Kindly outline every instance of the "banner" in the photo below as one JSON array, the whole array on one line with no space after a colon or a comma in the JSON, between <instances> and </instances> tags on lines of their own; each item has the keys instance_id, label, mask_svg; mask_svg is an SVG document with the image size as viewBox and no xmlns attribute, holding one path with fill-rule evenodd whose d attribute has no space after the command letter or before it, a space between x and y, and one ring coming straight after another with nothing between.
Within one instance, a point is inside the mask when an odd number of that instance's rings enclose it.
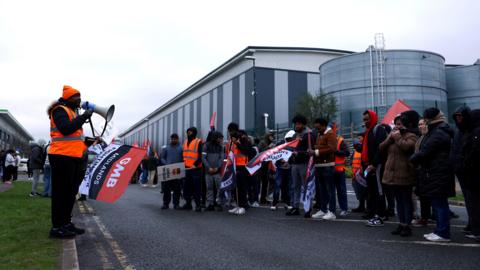
<instances>
[{"instance_id":1,"label":"banner","mask_svg":"<svg viewBox=\"0 0 480 270\"><path fill-rule=\"evenodd\" d=\"M298 139L295 140L291 141L267 150L260 153L256 156L247 164L246 168L248 172L252 175L259 169L264 161L271 161L274 163L279 160L282 159L287 162L293 152L285 148L289 147L290 148L294 148L298 145L299 141Z\"/></svg>"},{"instance_id":2,"label":"banner","mask_svg":"<svg viewBox=\"0 0 480 270\"><path fill-rule=\"evenodd\" d=\"M312 201L315 196L315 169L313 160L314 160L313 156L311 156L308 163L306 177L304 185L302 185L301 198L304 207L304 211L306 212L310 211Z\"/></svg>"},{"instance_id":3,"label":"banner","mask_svg":"<svg viewBox=\"0 0 480 270\"><path fill-rule=\"evenodd\" d=\"M393 122L396 116L397 116L403 112L410 110L411 110L411 107L407 105L407 104L400 100L397 100L390 108L385 115L382 121L382 124L387 124L391 126L395 125L394 124Z\"/></svg>"},{"instance_id":4,"label":"banner","mask_svg":"<svg viewBox=\"0 0 480 270\"><path fill-rule=\"evenodd\" d=\"M91 199L112 203L119 199L125 191L129 183L132 176L146 153L145 149L138 148L126 145L110 144L99 154L89 166L80 187L80 193L86 195Z\"/></svg>"},{"instance_id":5,"label":"banner","mask_svg":"<svg viewBox=\"0 0 480 270\"><path fill-rule=\"evenodd\" d=\"M222 178L221 180L220 189L221 192L225 191L232 190L236 187L236 173L235 156L234 154L231 150L228 156L227 160Z\"/></svg>"},{"instance_id":6,"label":"banner","mask_svg":"<svg viewBox=\"0 0 480 270\"><path fill-rule=\"evenodd\" d=\"M180 163L175 163L167 165L157 167L157 171L158 179L160 182L172 180L184 178L185 176L185 167L184 162L178 162Z\"/></svg>"}]
</instances>

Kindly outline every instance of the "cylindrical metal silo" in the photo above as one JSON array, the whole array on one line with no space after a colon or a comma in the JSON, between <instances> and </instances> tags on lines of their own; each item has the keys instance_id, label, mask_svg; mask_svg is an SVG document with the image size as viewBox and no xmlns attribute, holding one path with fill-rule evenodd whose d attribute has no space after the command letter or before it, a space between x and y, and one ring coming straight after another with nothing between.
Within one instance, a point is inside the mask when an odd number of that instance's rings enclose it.
<instances>
[{"instance_id":1,"label":"cylindrical metal silo","mask_svg":"<svg viewBox=\"0 0 480 270\"><path fill-rule=\"evenodd\" d=\"M466 66L451 67L447 67L446 71L446 75L448 95L448 105L450 113L453 113L460 105L468 105L472 109L476 109L480 108L480 60L478 64Z\"/></svg>"},{"instance_id":2,"label":"cylindrical metal silo","mask_svg":"<svg viewBox=\"0 0 480 270\"><path fill-rule=\"evenodd\" d=\"M437 107L447 114L447 96L444 59L441 55L430 52L414 50L385 50L379 53L370 47L366 52L339 57L326 62L320 66L320 87L324 94L334 95L337 99L338 111L336 121L343 127L353 124L357 130L362 123L362 113L367 109L372 109L383 113L398 99L402 100L421 114L428 107Z\"/></svg>"}]
</instances>

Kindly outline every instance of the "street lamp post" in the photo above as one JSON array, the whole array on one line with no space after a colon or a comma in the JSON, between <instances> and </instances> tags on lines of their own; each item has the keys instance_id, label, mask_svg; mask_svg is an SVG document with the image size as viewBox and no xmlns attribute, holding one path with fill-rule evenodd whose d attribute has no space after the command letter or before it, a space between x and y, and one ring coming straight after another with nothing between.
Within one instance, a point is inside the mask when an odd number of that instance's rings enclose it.
<instances>
[{"instance_id":1,"label":"street lamp post","mask_svg":"<svg viewBox=\"0 0 480 270\"><path fill-rule=\"evenodd\" d=\"M257 124L256 109L256 97L257 93L256 88L256 72L255 68L256 68L255 62L256 58L253 56L245 56L245 59L254 61L253 62L253 69L252 67L253 75L253 90L251 93L251 94L253 97L253 105L254 123L254 129L256 133Z\"/></svg>"}]
</instances>

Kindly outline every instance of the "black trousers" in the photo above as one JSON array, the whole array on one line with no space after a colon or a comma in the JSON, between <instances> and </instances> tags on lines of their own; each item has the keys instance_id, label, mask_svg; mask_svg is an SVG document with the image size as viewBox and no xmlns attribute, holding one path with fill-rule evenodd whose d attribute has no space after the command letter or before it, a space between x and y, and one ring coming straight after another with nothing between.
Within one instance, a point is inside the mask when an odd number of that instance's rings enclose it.
<instances>
[{"instance_id":1,"label":"black trousers","mask_svg":"<svg viewBox=\"0 0 480 270\"><path fill-rule=\"evenodd\" d=\"M236 169L236 182L237 186L238 194L237 202L239 207L248 208L247 195L248 173L248 172L245 167L246 166L237 166Z\"/></svg>"},{"instance_id":2,"label":"black trousers","mask_svg":"<svg viewBox=\"0 0 480 270\"><path fill-rule=\"evenodd\" d=\"M163 182L163 203L166 207L170 204L171 200L171 194L173 190L173 205L179 205L180 196L181 190L181 183L182 179L175 179L177 180L172 180Z\"/></svg>"},{"instance_id":3,"label":"black trousers","mask_svg":"<svg viewBox=\"0 0 480 270\"><path fill-rule=\"evenodd\" d=\"M371 215L377 215L381 217L385 216L385 208L386 208L384 195L380 195L380 189L383 185L378 183L375 173L370 173L367 177L367 197L368 213Z\"/></svg>"},{"instance_id":4,"label":"black trousers","mask_svg":"<svg viewBox=\"0 0 480 270\"><path fill-rule=\"evenodd\" d=\"M79 186L85 174L85 160L82 158L77 158L60 155L49 155L49 159L51 167L51 175L52 195L51 210L52 228L58 228L71 222L72 212Z\"/></svg>"}]
</instances>

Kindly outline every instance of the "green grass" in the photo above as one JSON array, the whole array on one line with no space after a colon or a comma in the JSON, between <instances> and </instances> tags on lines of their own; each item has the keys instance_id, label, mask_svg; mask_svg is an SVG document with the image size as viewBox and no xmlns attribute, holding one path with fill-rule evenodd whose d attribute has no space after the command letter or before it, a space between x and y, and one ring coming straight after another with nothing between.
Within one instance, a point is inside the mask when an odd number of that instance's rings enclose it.
<instances>
[{"instance_id":1,"label":"green grass","mask_svg":"<svg viewBox=\"0 0 480 270\"><path fill-rule=\"evenodd\" d=\"M31 189L31 182L14 182L13 187L5 192L0 193L0 269L55 269L59 266L62 243L60 240L49 239L48 234L51 226L50 215L50 198L36 197L32 198L28 196ZM43 191L43 186L38 188Z\"/></svg>"},{"instance_id":2,"label":"green grass","mask_svg":"<svg viewBox=\"0 0 480 270\"><path fill-rule=\"evenodd\" d=\"M464 197L463 194L457 194L455 197L449 198L449 200L458 201L464 201Z\"/></svg>"}]
</instances>

